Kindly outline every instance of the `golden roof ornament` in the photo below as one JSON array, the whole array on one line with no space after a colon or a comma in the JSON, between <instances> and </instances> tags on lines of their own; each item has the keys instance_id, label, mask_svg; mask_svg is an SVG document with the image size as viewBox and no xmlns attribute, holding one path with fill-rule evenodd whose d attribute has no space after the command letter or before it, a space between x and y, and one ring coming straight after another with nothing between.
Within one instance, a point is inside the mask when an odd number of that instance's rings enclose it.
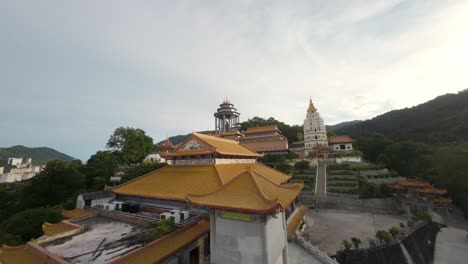
<instances>
[{"instance_id":1,"label":"golden roof ornament","mask_svg":"<svg viewBox=\"0 0 468 264\"><path fill-rule=\"evenodd\" d=\"M310 97L310 99L309 106L307 112L310 113L315 113L317 110L314 105L311 99Z\"/></svg>"}]
</instances>

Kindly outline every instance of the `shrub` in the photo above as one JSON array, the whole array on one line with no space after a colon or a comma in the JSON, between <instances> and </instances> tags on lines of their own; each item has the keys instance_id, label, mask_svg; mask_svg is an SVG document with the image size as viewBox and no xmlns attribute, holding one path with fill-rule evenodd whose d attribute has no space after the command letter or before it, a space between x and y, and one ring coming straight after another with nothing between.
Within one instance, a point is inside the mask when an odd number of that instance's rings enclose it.
<instances>
[{"instance_id":1,"label":"shrub","mask_svg":"<svg viewBox=\"0 0 468 264\"><path fill-rule=\"evenodd\" d=\"M297 169L304 170L309 168L310 166L310 162L306 160L304 160L296 162L294 166L296 170Z\"/></svg>"},{"instance_id":2,"label":"shrub","mask_svg":"<svg viewBox=\"0 0 468 264\"><path fill-rule=\"evenodd\" d=\"M384 230L378 230L375 235L377 239L381 242L386 242L384 243L389 244L392 240L392 235L386 231Z\"/></svg>"},{"instance_id":3,"label":"shrub","mask_svg":"<svg viewBox=\"0 0 468 264\"><path fill-rule=\"evenodd\" d=\"M414 214L415 221L416 220L421 220L428 221L432 221L432 217L430 213L426 211L419 211Z\"/></svg>"},{"instance_id":4,"label":"shrub","mask_svg":"<svg viewBox=\"0 0 468 264\"><path fill-rule=\"evenodd\" d=\"M345 249L346 250L352 249L351 248L352 244L348 241L347 240L343 240L342 243L342 244Z\"/></svg>"},{"instance_id":5,"label":"shrub","mask_svg":"<svg viewBox=\"0 0 468 264\"><path fill-rule=\"evenodd\" d=\"M359 238L353 237L352 236L351 240L353 244L355 249L358 249L360 245L362 242Z\"/></svg>"},{"instance_id":6,"label":"shrub","mask_svg":"<svg viewBox=\"0 0 468 264\"><path fill-rule=\"evenodd\" d=\"M394 226L390 228L389 232L392 236L393 238L397 238L398 235L403 233L403 230L401 228Z\"/></svg>"}]
</instances>

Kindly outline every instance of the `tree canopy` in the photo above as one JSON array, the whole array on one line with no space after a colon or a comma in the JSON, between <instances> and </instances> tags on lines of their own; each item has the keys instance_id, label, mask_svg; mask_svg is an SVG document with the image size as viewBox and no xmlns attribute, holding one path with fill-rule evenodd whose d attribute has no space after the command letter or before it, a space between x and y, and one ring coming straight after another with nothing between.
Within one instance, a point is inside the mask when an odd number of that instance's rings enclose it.
<instances>
[{"instance_id":1,"label":"tree canopy","mask_svg":"<svg viewBox=\"0 0 468 264\"><path fill-rule=\"evenodd\" d=\"M112 150L115 151L118 156L121 163L128 164L134 164L142 162L143 159L154 150L153 139L146 135L145 131L141 129L137 128L123 127L118 127L110 137L107 143L107 147Z\"/></svg>"}]
</instances>

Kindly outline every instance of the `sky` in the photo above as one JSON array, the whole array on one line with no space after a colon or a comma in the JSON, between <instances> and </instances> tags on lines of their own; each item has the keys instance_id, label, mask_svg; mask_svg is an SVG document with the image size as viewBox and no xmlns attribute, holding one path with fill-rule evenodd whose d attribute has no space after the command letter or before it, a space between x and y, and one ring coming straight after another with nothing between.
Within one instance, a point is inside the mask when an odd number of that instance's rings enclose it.
<instances>
[{"instance_id":1,"label":"sky","mask_svg":"<svg viewBox=\"0 0 468 264\"><path fill-rule=\"evenodd\" d=\"M431 0L409 1L396 0L342 1L213 1L98 1L0 0L0 147L23 145L31 147L48 146L85 161L96 151L103 149L110 135L119 126L140 127L157 142L168 136L215 128L213 114L224 99L229 99L241 114L241 122L255 116L272 117L290 124L302 124L310 96L327 124L360 119L367 119L390 110L414 106L446 93L453 93L468 88L468 1L447 1Z\"/></svg>"}]
</instances>

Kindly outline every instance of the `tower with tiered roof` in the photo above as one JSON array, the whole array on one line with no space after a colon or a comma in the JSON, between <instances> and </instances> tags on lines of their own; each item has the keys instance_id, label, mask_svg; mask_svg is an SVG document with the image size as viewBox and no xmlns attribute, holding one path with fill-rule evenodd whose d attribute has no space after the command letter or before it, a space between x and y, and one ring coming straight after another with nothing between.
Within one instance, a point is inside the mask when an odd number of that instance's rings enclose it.
<instances>
[{"instance_id":1,"label":"tower with tiered roof","mask_svg":"<svg viewBox=\"0 0 468 264\"><path fill-rule=\"evenodd\" d=\"M311 99L310 98L309 106L307 111L306 118L304 121L304 148L307 155L310 152L315 148L320 147L324 147L328 146L327 134L324 122L322 118L318 112Z\"/></svg>"},{"instance_id":2,"label":"tower with tiered roof","mask_svg":"<svg viewBox=\"0 0 468 264\"><path fill-rule=\"evenodd\" d=\"M223 102L217 110L218 111L214 114L215 120L215 133L224 133L230 131L235 131L240 129L240 114L234 106L230 101L226 99Z\"/></svg>"}]
</instances>

